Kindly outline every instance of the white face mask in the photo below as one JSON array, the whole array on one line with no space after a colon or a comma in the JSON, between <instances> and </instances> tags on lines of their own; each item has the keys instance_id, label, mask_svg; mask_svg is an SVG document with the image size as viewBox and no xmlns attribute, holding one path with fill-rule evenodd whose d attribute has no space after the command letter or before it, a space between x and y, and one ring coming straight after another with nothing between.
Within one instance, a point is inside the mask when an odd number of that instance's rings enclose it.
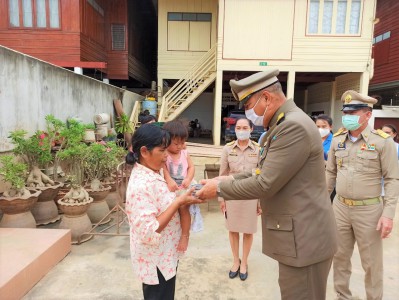
<instances>
[{"instance_id":1,"label":"white face mask","mask_svg":"<svg viewBox=\"0 0 399 300\"><path fill-rule=\"evenodd\" d=\"M326 128L319 128L319 132L322 138L326 136L330 133L330 129Z\"/></svg>"},{"instance_id":2,"label":"white face mask","mask_svg":"<svg viewBox=\"0 0 399 300\"><path fill-rule=\"evenodd\" d=\"M266 107L265 111L262 116L258 116L255 112L254 109L257 105L259 101L261 96L260 96L257 101L253 108L250 109L245 111L245 114L248 119L252 121L252 123L256 126L263 126L264 115L266 114L267 110L268 107Z\"/></svg>"},{"instance_id":3,"label":"white face mask","mask_svg":"<svg viewBox=\"0 0 399 300\"><path fill-rule=\"evenodd\" d=\"M237 137L238 140L248 140L250 138L251 134L252 133L248 130L239 130L235 131L235 133Z\"/></svg>"}]
</instances>

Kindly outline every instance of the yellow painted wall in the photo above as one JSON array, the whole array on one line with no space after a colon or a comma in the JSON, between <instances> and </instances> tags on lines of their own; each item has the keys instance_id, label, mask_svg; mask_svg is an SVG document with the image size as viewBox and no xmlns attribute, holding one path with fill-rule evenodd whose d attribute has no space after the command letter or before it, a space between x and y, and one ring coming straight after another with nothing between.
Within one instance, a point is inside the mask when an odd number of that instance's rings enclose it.
<instances>
[{"instance_id":1,"label":"yellow painted wall","mask_svg":"<svg viewBox=\"0 0 399 300\"><path fill-rule=\"evenodd\" d=\"M180 79L197 61L201 57L205 54L216 41L218 12L217 8L218 4L218 0L158 0L158 78L167 79ZM183 50L188 41L186 40L188 28L188 24L182 24L183 22L168 22L167 17L167 12L180 12L209 13L213 14L211 23L203 22L192 24L191 33L195 32L199 36L190 35L191 39L189 43L196 51L174 51L168 50L168 32L176 32L176 28L170 28L171 25L177 27L182 33L176 35L170 41L169 48L174 49L178 47ZM203 43L204 37L200 37L210 30L211 34L208 44ZM209 30L208 26L212 27Z\"/></svg>"}]
</instances>

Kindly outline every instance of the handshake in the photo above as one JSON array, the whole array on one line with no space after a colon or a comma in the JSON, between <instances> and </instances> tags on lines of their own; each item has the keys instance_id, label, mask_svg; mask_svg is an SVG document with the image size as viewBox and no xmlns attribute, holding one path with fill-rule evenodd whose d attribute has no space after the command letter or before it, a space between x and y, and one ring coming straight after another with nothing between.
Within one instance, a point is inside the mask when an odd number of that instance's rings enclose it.
<instances>
[{"instance_id":1,"label":"handshake","mask_svg":"<svg viewBox=\"0 0 399 300\"><path fill-rule=\"evenodd\" d=\"M190 189L194 188L194 191L192 192L192 196L197 197L196 192L202 189L204 185L202 184L191 184L190 187Z\"/></svg>"}]
</instances>

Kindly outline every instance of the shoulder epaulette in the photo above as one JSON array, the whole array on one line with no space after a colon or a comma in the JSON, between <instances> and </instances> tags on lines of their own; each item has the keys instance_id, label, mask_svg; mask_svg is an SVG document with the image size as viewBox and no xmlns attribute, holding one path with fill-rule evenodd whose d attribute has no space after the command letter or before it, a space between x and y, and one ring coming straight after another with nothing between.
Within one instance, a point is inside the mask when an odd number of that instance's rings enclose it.
<instances>
[{"instance_id":1,"label":"shoulder epaulette","mask_svg":"<svg viewBox=\"0 0 399 300\"><path fill-rule=\"evenodd\" d=\"M347 129L346 129L342 127L343 128L341 128L333 135L334 137L338 136L342 134L346 134L348 132Z\"/></svg>"},{"instance_id":2,"label":"shoulder epaulette","mask_svg":"<svg viewBox=\"0 0 399 300\"><path fill-rule=\"evenodd\" d=\"M284 121L285 117L285 116L284 112L281 112L278 116L276 124L278 125L282 122Z\"/></svg>"},{"instance_id":3,"label":"shoulder epaulette","mask_svg":"<svg viewBox=\"0 0 399 300\"><path fill-rule=\"evenodd\" d=\"M373 129L372 132L380 136L385 139L389 138L391 136L380 129L378 129L374 131Z\"/></svg>"},{"instance_id":4,"label":"shoulder epaulette","mask_svg":"<svg viewBox=\"0 0 399 300\"><path fill-rule=\"evenodd\" d=\"M260 144L254 141L251 142L256 146L260 147Z\"/></svg>"},{"instance_id":5,"label":"shoulder epaulette","mask_svg":"<svg viewBox=\"0 0 399 300\"><path fill-rule=\"evenodd\" d=\"M230 142L226 144L226 145L230 146L234 144L235 142L235 140L234 140Z\"/></svg>"}]
</instances>

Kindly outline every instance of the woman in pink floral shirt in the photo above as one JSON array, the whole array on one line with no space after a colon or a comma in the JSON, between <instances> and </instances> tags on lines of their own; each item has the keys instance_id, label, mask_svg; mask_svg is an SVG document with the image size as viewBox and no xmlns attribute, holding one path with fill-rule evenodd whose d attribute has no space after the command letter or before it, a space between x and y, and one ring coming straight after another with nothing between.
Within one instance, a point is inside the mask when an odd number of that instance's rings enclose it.
<instances>
[{"instance_id":1,"label":"woman in pink floral shirt","mask_svg":"<svg viewBox=\"0 0 399 300\"><path fill-rule=\"evenodd\" d=\"M192 189L186 194L177 197L175 193L169 191L166 181L160 172L167 158L166 148L170 145L170 136L166 131L152 124L147 124L140 127L132 137L132 151L127 155L126 162L134 164L127 189L126 210L129 218L130 230L130 242L131 256L133 269L143 283L143 289L144 299L174 299L176 273L178 261L182 253L177 252L177 248L181 235L181 228L178 210L179 206L203 202L191 195Z\"/></svg>"}]
</instances>

